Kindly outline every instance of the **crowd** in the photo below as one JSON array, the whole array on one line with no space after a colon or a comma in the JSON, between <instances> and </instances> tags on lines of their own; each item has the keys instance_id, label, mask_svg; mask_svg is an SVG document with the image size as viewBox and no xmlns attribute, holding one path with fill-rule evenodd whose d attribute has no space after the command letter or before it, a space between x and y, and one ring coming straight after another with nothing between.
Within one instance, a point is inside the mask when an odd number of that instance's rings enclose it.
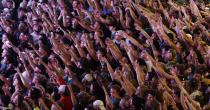
<instances>
[{"instance_id":1,"label":"crowd","mask_svg":"<svg viewBox=\"0 0 210 110\"><path fill-rule=\"evenodd\" d=\"M0 85L0 110L210 110L210 4L209 0L0 0L0 36L1 40Z\"/></svg>"}]
</instances>

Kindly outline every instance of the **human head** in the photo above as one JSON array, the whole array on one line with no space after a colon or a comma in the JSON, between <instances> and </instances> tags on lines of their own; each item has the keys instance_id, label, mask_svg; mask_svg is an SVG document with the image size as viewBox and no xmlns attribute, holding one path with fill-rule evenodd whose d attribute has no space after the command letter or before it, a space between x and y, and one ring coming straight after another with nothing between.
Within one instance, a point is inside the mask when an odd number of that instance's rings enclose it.
<instances>
[{"instance_id":1,"label":"human head","mask_svg":"<svg viewBox=\"0 0 210 110\"><path fill-rule=\"evenodd\" d=\"M126 95L120 100L119 106L120 104L121 109L126 110L130 108L131 108L132 105L130 96Z\"/></svg>"},{"instance_id":2,"label":"human head","mask_svg":"<svg viewBox=\"0 0 210 110\"><path fill-rule=\"evenodd\" d=\"M94 110L106 110L104 106L104 105L103 101L99 100L97 100L93 102L93 104Z\"/></svg>"},{"instance_id":3,"label":"human head","mask_svg":"<svg viewBox=\"0 0 210 110\"><path fill-rule=\"evenodd\" d=\"M118 96L119 96L120 91L120 87L117 85L112 85L110 89L110 95L115 98Z\"/></svg>"}]
</instances>

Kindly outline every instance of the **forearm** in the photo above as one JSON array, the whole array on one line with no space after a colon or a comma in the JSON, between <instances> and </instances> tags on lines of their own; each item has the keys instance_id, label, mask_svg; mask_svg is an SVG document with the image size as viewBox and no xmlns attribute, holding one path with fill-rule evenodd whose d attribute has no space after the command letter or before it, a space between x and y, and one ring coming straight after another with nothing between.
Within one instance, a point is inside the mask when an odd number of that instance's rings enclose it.
<instances>
[{"instance_id":1,"label":"forearm","mask_svg":"<svg viewBox=\"0 0 210 110\"><path fill-rule=\"evenodd\" d=\"M24 101L25 107L26 105L27 110L32 110L31 106L27 103L29 102Z\"/></svg>"},{"instance_id":2,"label":"forearm","mask_svg":"<svg viewBox=\"0 0 210 110\"><path fill-rule=\"evenodd\" d=\"M30 43L29 45L30 45L38 56L41 57L42 55L35 47L34 45Z\"/></svg>"},{"instance_id":3,"label":"forearm","mask_svg":"<svg viewBox=\"0 0 210 110\"><path fill-rule=\"evenodd\" d=\"M119 8L120 14L120 22L122 27L125 28L127 28L125 26L125 22L122 10Z\"/></svg>"},{"instance_id":4,"label":"forearm","mask_svg":"<svg viewBox=\"0 0 210 110\"><path fill-rule=\"evenodd\" d=\"M55 28L53 24L53 19L51 23L51 20L50 22L48 18L43 18L46 23L50 28L50 29L54 30Z\"/></svg>"},{"instance_id":5,"label":"forearm","mask_svg":"<svg viewBox=\"0 0 210 110\"><path fill-rule=\"evenodd\" d=\"M111 53L116 60L120 60L122 58L121 53L117 52L118 51L113 48L113 47L109 47L109 49Z\"/></svg>"},{"instance_id":6,"label":"forearm","mask_svg":"<svg viewBox=\"0 0 210 110\"><path fill-rule=\"evenodd\" d=\"M69 50L70 52L71 57L75 59L77 62L79 58L78 55L77 55L75 50L71 49Z\"/></svg>"},{"instance_id":7,"label":"forearm","mask_svg":"<svg viewBox=\"0 0 210 110\"><path fill-rule=\"evenodd\" d=\"M86 47L89 53L93 58L93 59L97 60L96 52L93 46L93 42L87 39L87 46Z\"/></svg>"},{"instance_id":8,"label":"forearm","mask_svg":"<svg viewBox=\"0 0 210 110\"><path fill-rule=\"evenodd\" d=\"M137 40L130 36L125 33L123 33L123 37L128 39L128 40L132 42L132 44L136 45L138 47L142 50L144 50L143 44L142 46Z\"/></svg>"},{"instance_id":9,"label":"forearm","mask_svg":"<svg viewBox=\"0 0 210 110\"><path fill-rule=\"evenodd\" d=\"M95 5L91 0L87 0L88 5L92 8L94 9L95 8L94 5Z\"/></svg>"},{"instance_id":10,"label":"forearm","mask_svg":"<svg viewBox=\"0 0 210 110\"><path fill-rule=\"evenodd\" d=\"M135 22L136 23L140 26L142 26L142 24L140 20L139 20L135 14L132 9L129 9L131 16Z\"/></svg>"},{"instance_id":11,"label":"forearm","mask_svg":"<svg viewBox=\"0 0 210 110\"><path fill-rule=\"evenodd\" d=\"M116 79L115 78L114 73L114 71L112 67L108 61L106 61L107 68L110 74L112 80Z\"/></svg>"},{"instance_id":12,"label":"forearm","mask_svg":"<svg viewBox=\"0 0 210 110\"><path fill-rule=\"evenodd\" d=\"M77 102L76 98L72 90L71 85L68 85L68 88L70 92L71 95L71 99L74 106L75 104L76 106Z\"/></svg>"},{"instance_id":13,"label":"forearm","mask_svg":"<svg viewBox=\"0 0 210 110\"><path fill-rule=\"evenodd\" d=\"M107 91L103 85L102 88L105 94L105 101L108 106L111 110L113 110L114 106L112 103L112 102L109 96ZM106 108L107 108L107 107L106 106Z\"/></svg>"},{"instance_id":14,"label":"forearm","mask_svg":"<svg viewBox=\"0 0 210 110\"><path fill-rule=\"evenodd\" d=\"M29 82L27 82L21 73L18 73L24 86L29 89L31 88L31 84L30 86Z\"/></svg>"},{"instance_id":15,"label":"forearm","mask_svg":"<svg viewBox=\"0 0 210 110\"><path fill-rule=\"evenodd\" d=\"M123 78L119 78L117 79L120 83L121 84L123 89L125 90L126 94L128 94L129 96L133 96L131 95L135 92L131 89L133 88L128 87L131 86L124 80L126 79L123 75L119 75ZM120 74L122 74L121 72Z\"/></svg>"},{"instance_id":16,"label":"forearm","mask_svg":"<svg viewBox=\"0 0 210 110\"><path fill-rule=\"evenodd\" d=\"M77 22L82 26L82 27L90 32L93 32L95 30L91 28L91 27L80 21Z\"/></svg>"},{"instance_id":17,"label":"forearm","mask_svg":"<svg viewBox=\"0 0 210 110\"><path fill-rule=\"evenodd\" d=\"M5 84L9 84L9 80L8 80L1 74L0 73L0 78Z\"/></svg>"},{"instance_id":18,"label":"forearm","mask_svg":"<svg viewBox=\"0 0 210 110\"><path fill-rule=\"evenodd\" d=\"M93 1L95 5L96 10L100 12L101 14L102 10L99 5L97 1L95 0L93 0Z\"/></svg>"},{"instance_id":19,"label":"forearm","mask_svg":"<svg viewBox=\"0 0 210 110\"><path fill-rule=\"evenodd\" d=\"M130 27L130 24L131 20L130 22L131 17L130 19L126 14L125 16L125 27L128 28Z\"/></svg>"},{"instance_id":20,"label":"forearm","mask_svg":"<svg viewBox=\"0 0 210 110\"><path fill-rule=\"evenodd\" d=\"M145 74L143 70L137 62L135 62L135 64L134 68L136 73L138 83L141 87L144 83L144 80Z\"/></svg>"},{"instance_id":21,"label":"forearm","mask_svg":"<svg viewBox=\"0 0 210 110\"><path fill-rule=\"evenodd\" d=\"M110 21L106 19L105 19L100 16L99 19L99 21L103 23L103 24L110 25L111 25Z\"/></svg>"},{"instance_id":22,"label":"forearm","mask_svg":"<svg viewBox=\"0 0 210 110\"><path fill-rule=\"evenodd\" d=\"M82 47L81 48L79 44L75 44L77 45L75 46L81 58L82 56L84 58L86 55L84 49Z\"/></svg>"},{"instance_id":23,"label":"forearm","mask_svg":"<svg viewBox=\"0 0 210 110\"><path fill-rule=\"evenodd\" d=\"M177 74L173 73L174 77L175 80L178 86L183 93L185 95L186 95L187 98L190 102L196 109L201 110L201 107L191 98L189 94L183 86L180 80L176 75Z\"/></svg>"},{"instance_id":24,"label":"forearm","mask_svg":"<svg viewBox=\"0 0 210 110\"><path fill-rule=\"evenodd\" d=\"M130 95L131 97L136 90L136 87L124 76L123 75L124 82L125 82L127 87L130 91Z\"/></svg>"}]
</instances>

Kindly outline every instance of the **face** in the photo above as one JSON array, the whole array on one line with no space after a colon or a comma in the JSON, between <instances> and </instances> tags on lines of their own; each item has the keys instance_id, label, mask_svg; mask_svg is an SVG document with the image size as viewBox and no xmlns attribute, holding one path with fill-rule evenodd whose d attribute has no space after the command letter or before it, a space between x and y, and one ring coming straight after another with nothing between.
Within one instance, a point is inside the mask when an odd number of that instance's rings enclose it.
<instances>
[{"instance_id":1,"label":"face","mask_svg":"<svg viewBox=\"0 0 210 110\"><path fill-rule=\"evenodd\" d=\"M25 15L24 11L19 11L18 14L18 18L20 18L24 16L25 16Z\"/></svg>"},{"instance_id":2,"label":"face","mask_svg":"<svg viewBox=\"0 0 210 110\"><path fill-rule=\"evenodd\" d=\"M100 27L100 25L97 21L94 25L95 30L98 30Z\"/></svg>"},{"instance_id":3,"label":"face","mask_svg":"<svg viewBox=\"0 0 210 110\"><path fill-rule=\"evenodd\" d=\"M100 59L103 57L102 53L99 51L97 51L97 58Z\"/></svg>"},{"instance_id":4,"label":"face","mask_svg":"<svg viewBox=\"0 0 210 110\"><path fill-rule=\"evenodd\" d=\"M179 100L179 98L174 92L173 90L173 98L175 102L178 102Z\"/></svg>"},{"instance_id":5,"label":"face","mask_svg":"<svg viewBox=\"0 0 210 110\"><path fill-rule=\"evenodd\" d=\"M23 42L28 40L28 36L27 36L22 33L21 33L19 37L20 41L24 41Z\"/></svg>"},{"instance_id":6,"label":"face","mask_svg":"<svg viewBox=\"0 0 210 110\"><path fill-rule=\"evenodd\" d=\"M178 48L182 48L180 41L179 43L178 41L176 45Z\"/></svg>"},{"instance_id":7,"label":"face","mask_svg":"<svg viewBox=\"0 0 210 110\"><path fill-rule=\"evenodd\" d=\"M120 39L121 41L121 36L117 35L116 34L115 39L119 41Z\"/></svg>"},{"instance_id":8,"label":"face","mask_svg":"<svg viewBox=\"0 0 210 110\"><path fill-rule=\"evenodd\" d=\"M8 49L8 47L5 42L2 46L3 51L4 50L2 54Z\"/></svg>"},{"instance_id":9,"label":"face","mask_svg":"<svg viewBox=\"0 0 210 110\"><path fill-rule=\"evenodd\" d=\"M7 55L7 50L4 49L2 53L2 57L6 57Z\"/></svg>"},{"instance_id":10,"label":"face","mask_svg":"<svg viewBox=\"0 0 210 110\"><path fill-rule=\"evenodd\" d=\"M72 5L74 9L77 8L78 4L78 1L73 1Z\"/></svg>"},{"instance_id":11,"label":"face","mask_svg":"<svg viewBox=\"0 0 210 110\"><path fill-rule=\"evenodd\" d=\"M66 16L66 20L67 26L70 26L71 22L70 20L70 16Z\"/></svg>"},{"instance_id":12,"label":"face","mask_svg":"<svg viewBox=\"0 0 210 110\"><path fill-rule=\"evenodd\" d=\"M113 31L114 29L114 27L113 26L109 26L109 30Z\"/></svg>"},{"instance_id":13,"label":"face","mask_svg":"<svg viewBox=\"0 0 210 110\"><path fill-rule=\"evenodd\" d=\"M157 86L158 90L162 90L163 88L164 87L160 84L162 83L158 83L158 88Z\"/></svg>"},{"instance_id":14,"label":"face","mask_svg":"<svg viewBox=\"0 0 210 110\"><path fill-rule=\"evenodd\" d=\"M6 28L6 33L11 34L12 34L13 30L12 32L12 29L9 27Z\"/></svg>"},{"instance_id":15,"label":"face","mask_svg":"<svg viewBox=\"0 0 210 110\"><path fill-rule=\"evenodd\" d=\"M149 79L149 73L147 73L145 77L145 80L148 81Z\"/></svg>"},{"instance_id":16,"label":"face","mask_svg":"<svg viewBox=\"0 0 210 110\"><path fill-rule=\"evenodd\" d=\"M172 53L169 51L167 51L165 55L165 58L168 60L172 60Z\"/></svg>"},{"instance_id":17,"label":"face","mask_svg":"<svg viewBox=\"0 0 210 110\"><path fill-rule=\"evenodd\" d=\"M13 100L13 101L17 106L18 102L18 96L17 94Z\"/></svg>"},{"instance_id":18,"label":"face","mask_svg":"<svg viewBox=\"0 0 210 110\"><path fill-rule=\"evenodd\" d=\"M78 68L82 68L82 64L79 62L77 62L77 66Z\"/></svg>"},{"instance_id":19,"label":"face","mask_svg":"<svg viewBox=\"0 0 210 110\"><path fill-rule=\"evenodd\" d=\"M34 76L32 81L35 85L38 84L38 76Z\"/></svg>"},{"instance_id":20,"label":"face","mask_svg":"<svg viewBox=\"0 0 210 110\"><path fill-rule=\"evenodd\" d=\"M115 16L119 16L120 14L118 9L116 8L113 9L115 10L111 13Z\"/></svg>"},{"instance_id":21,"label":"face","mask_svg":"<svg viewBox=\"0 0 210 110\"><path fill-rule=\"evenodd\" d=\"M7 2L6 4L8 8L12 8L13 7L13 3L11 2Z\"/></svg>"},{"instance_id":22,"label":"face","mask_svg":"<svg viewBox=\"0 0 210 110\"><path fill-rule=\"evenodd\" d=\"M128 100L125 100L124 105L126 108L130 107L130 103L131 105L130 101L131 103L130 99L126 99Z\"/></svg>"},{"instance_id":23,"label":"face","mask_svg":"<svg viewBox=\"0 0 210 110\"><path fill-rule=\"evenodd\" d=\"M34 25L33 30L33 31L38 32L42 31L41 30L41 27L37 25Z\"/></svg>"},{"instance_id":24,"label":"face","mask_svg":"<svg viewBox=\"0 0 210 110\"><path fill-rule=\"evenodd\" d=\"M154 2L153 6L156 8L158 7L158 2Z\"/></svg>"},{"instance_id":25,"label":"face","mask_svg":"<svg viewBox=\"0 0 210 110\"><path fill-rule=\"evenodd\" d=\"M13 82L13 86L17 86L18 84L18 80L15 76L13 80L15 80Z\"/></svg>"},{"instance_id":26,"label":"face","mask_svg":"<svg viewBox=\"0 0 210 110\"><path fill-rule=\"evenodd\" d=\"M112 88L111 87L110 93L112 97L116 97L118 94L116 90Z\"/></svg>"},{"instance_id":27,"label":"face","mask_svg":"<svg viewBox=\"0 0 210 110\"><path fill-rule=\"evenodd\" d=\"M37 67L35 67L34 72L37 73L41 73L41 70Z\"/></svg>"},{"instance_id":28,"label":"face","mask_svg":"<svg viewBox=\"0 0 210 110\"><path fill-rule=\"evenodd\" d=\"M150 94L148 94L147 99L147 103L150 104L154 101L154 97Z\"/></svg>"},{"instance_id":29,"label":"face","mask_svg":"<svg viewBox=\"0 0 210 110\"><path fill-rule=\"evenodd\" d=\"M46 54L46 52L43 48L39 48L39 50L38 51L42 54Z\"/></svg>"},{"instance_id":30,"label":"face","mask_svg":"<svg viewBox=\"0 0 210 110\"><path fill-rule=\"evenodd\" d=\"M198 82L201 78L201 74L194 74L193 77L194 78L198 80Z\"/></svg>"},{"instance_id":31,"label":"face","mask_svg":"<svg viewBox=\"0 0 210 110\"><path fill-rule=\"evenodd\" d=\"M100 36L100 32L95 32L94 34L94 38L96 39L98 39L96 38Z\"/></svg>"},{"instance_id":32,"label":"face","mask_svg":"<svg viewBox=\"0 0 210 110\"><path fill-rule=\"evenodd\" d=\"M185 73L188 75L189 74L192 72L192 69L189 67L186 71Z\"/></svg>"},{"instance_id":33,"label":"face","mask_svg":"<svg viewBox=\"0 0 210 110\"><path fill-rule=\"evenodd\" d=\"M2 60L3 63L8 64L9 63L8 58L9 57L4 57Z\"/></svg>"},{"instance_id":34,"label":"face","mask_svg":"<svg viewBox=\"0 0 210 110\"><path fill-rule=\"evenodd\" d=\"M34 63L37 64L38 64L40 59L38 58L40 57L35 57Z\"/></svg>"},{"instance_id":35,"label":"face","mask_svg":"<svg viewBox=\"0 0 210 110\"><path fill-rule=\"evenodd\" d=\"M74 28L75 29L77 25L77 23L76 19L73 19L72 22L72 28Z\"/></svg>"}]
</instances>

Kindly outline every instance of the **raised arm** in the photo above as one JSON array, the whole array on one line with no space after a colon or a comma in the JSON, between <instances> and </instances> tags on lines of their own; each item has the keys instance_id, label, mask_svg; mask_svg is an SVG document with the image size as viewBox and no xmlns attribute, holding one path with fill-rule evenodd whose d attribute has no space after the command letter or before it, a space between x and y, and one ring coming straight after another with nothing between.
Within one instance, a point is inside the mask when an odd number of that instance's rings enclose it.
<instances>
[{"instance_id":1,"label":"raised arm","mask_svg":"<svg viewBox=\"0 0 210 110\"><path fill-rule=\"evenodd\" d=\"M25 87L29 89L31 88L31 84L30 86L29 82L27 82L21 73L19 69L20 68L16 68L16 70L21 79L22 82Z\"/></svg>"}]
</instances>

